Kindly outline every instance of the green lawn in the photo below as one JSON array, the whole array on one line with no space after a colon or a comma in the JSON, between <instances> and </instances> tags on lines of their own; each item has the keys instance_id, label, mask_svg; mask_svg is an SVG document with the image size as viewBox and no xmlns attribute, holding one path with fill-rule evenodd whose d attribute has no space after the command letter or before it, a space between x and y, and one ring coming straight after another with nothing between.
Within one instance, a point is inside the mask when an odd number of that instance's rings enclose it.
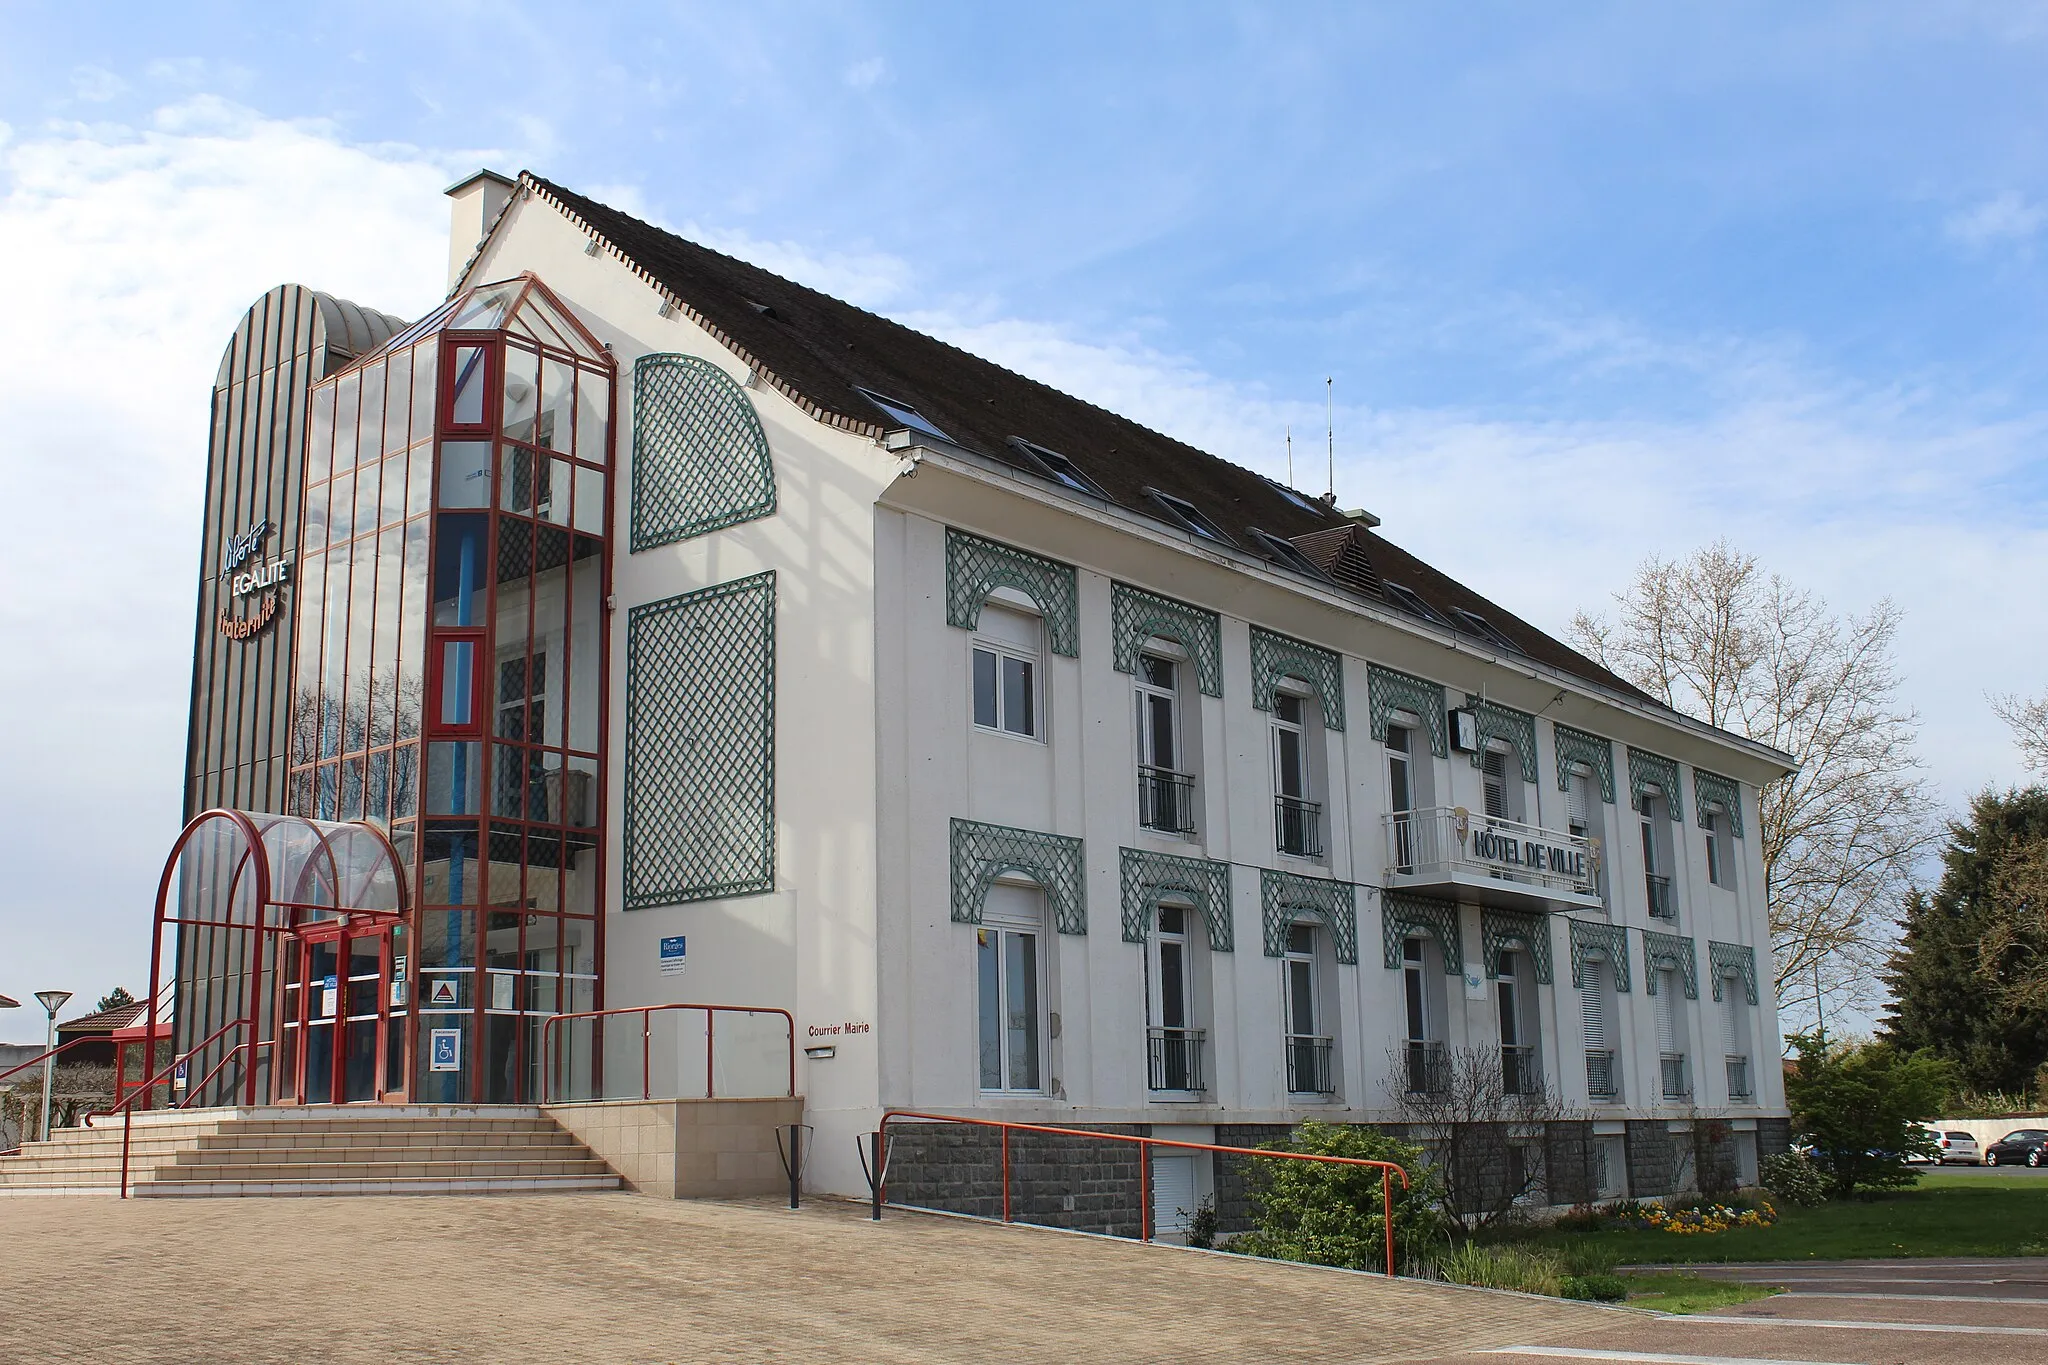
<instances>
[{"instance_id":1,"label":"green lawn","mask_svg":"<svg viewBox=\"0 0 2048 1365\"><path fill-rule=\"evenodd\" d=\"M1629 1289L1628 1306L1677 1314L1699 1313L1770 1296L1783 1291L1778 1287L1707 1278L1687 1272L1651 1272L1630 1274L1624 1277Z\"/></svg>"},{"instance_id":2,"label":"green lawn","mask_svg":"<svg viewBox=\"0 0 2048 1365\"><path fill-rule=\"evenodd\" d=\"M1780 1220L1774 1227L1689 1236L1652 1231L1612 1231L1593 1233L1536 1232L1525 1239L1544 1246L1583 1242L1623 1264L1686 1263L1814 1259L1825 1260L1919 1256L2048 1255L2048 1180L2038 1176L1964 1175L1930 1171L1913 1189L1876 1197L1832 1202L1816 1210L1780 1206Z\"/></svg>"}]
</instances>

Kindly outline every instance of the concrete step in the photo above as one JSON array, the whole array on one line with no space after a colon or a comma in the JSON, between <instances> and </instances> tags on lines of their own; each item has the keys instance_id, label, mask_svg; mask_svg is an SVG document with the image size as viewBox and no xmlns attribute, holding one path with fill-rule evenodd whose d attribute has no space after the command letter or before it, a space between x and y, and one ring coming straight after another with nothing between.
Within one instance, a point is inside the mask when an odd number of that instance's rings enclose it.
<instances>
[{"instance_id":1,"label":"concrete step","mask_svg":"<svg viewBox=\"0 0 2048 1365\"><path fill-rule=\"evenodd\" d=\"M554 1176L272 1180L253 1183L225 1180L153 1183L135 1188L131 1193L138 1198L421 1195L476 1195L526 1193L574 1193L616 1191L623 1187L619 1176L609 1173L601 1175Z\"/></svg>"},{"instance_id":2,"label":"concrete step","mask_svg":"<svg viewBox=\"0 0 2048 1365\"><path fill-rule=\"evenodd\" d=\"M606 1173L609 1169L595 1157L579 1159L500 1161L455 1159L435 1161L367 1161L291 1163L241 1161L202 1166L175 1166L161 1168L150 1177L151 1184L191 1183L197 1181L230 1181L247 1183L317 1179L360 1179L385 1181L403 1178L438 1179L457 1177L507 1177L593 1175Z\"/></svg>"},{"instance_id":3,"label":"concrete step","mask_svg":"<svg viewBox=\"0 0 2048 1365\"><path fill-rule=\"evenodd\" d=\"M155 1167L158 1171L218 1168L224 1166L273 1166L282 1167L331 1166L369 1162L423 1167L446 1162L493 1164L595 1160L581 1144L553 1144L514 1148L469 1148L458 1146L398 1149L364 1146L267 1151L232 1148L220 1148L185 1152Z\"/></svg>"}]
</instances>

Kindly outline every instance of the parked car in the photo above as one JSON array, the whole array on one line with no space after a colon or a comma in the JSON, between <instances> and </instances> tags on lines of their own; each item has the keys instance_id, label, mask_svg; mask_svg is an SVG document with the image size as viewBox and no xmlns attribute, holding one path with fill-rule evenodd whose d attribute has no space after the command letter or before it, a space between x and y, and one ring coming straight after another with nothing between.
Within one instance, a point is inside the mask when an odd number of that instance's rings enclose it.
<instances>
[{"instance_id":1,"label":"parked car","mask_svg":"<svg viewBox=\"0 0 2048 1365\"><path fill-rule=\"evenodd\" d=\"M1976 1165L1981 1164L1983 1157L1976 1139L1970 1133L1960 1130L1947 1130L1937 1132L1940 1150L1938 1164L1959 1164Z\"/></svg>"},{"instance_id":2,"label":"parked car","mask_svg":"<svg viewBox=\"0 0 2048 1365\"><path fill-rule=\"evenodd\" d=\"M2023 1164L2032 1168L2048 1164L2048 1129L2023 1129L2009 1133L1984 1151L1986 1165Z\"/></svg>"}]
</instances>

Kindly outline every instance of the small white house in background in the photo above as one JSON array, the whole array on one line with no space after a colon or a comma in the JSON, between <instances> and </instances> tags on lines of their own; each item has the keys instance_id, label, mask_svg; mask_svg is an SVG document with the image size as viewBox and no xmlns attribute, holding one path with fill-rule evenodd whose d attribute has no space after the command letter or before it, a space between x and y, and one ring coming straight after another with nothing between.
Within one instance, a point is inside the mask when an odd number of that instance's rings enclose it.
<instances>
[{"instance_id":1,"label":"small white house in background","mask_svg":"<svg viewBox=\"0 0 2048 1365\"><path fill-rule=\"evenodd\" d=\"M1785 1128L1756 792L1789 768L1785 755L1678 715L1379 534L1378 523L533 176L478 175L452 189L451 299L507 280L554 311L565 378L540 377L542 418L517 389L527 333L479 368L484 421L460 456L496 483L495 515L569 520L566 436L534 436L576 366L576 531L602 569L603 634L549 644L545 603L572 602L601 579L520 580L516 660L489 636L504 622L442 614L423 624L428 654L471 641L517 745L554 745L536 717L587 715L589 759L503 746L477 790L501 793L513 771L572 838L528 832L525 906L533 922L594 891L594 932L562 930L544 968L609 1008L680 1000L789 1008L814 1129L810 1181L821 1190L863 1193L854 1141L891 1108L1085 1125L1229 1144L1266 1137L1310 1116L1345 1124L1398 1122L1397 1096L1438 1082L1457 1049L1497 1050L1505 1085L1558 1097L1571 1112L1518 1133L1550 1202L1682 1189L1706 1160L1749 1180ZM422 924L452 892L461 856L436 843L431 810L350 807L348 759L330 784L321 753L297 799L325 818L387 818L418 862ZM463 1097L524 1099L519 1027L490 1023L548 1007L479 999ZM1473 491L1476 534L1510 534L1519 517L1603 515L1599 490ZM1163 1157L1156 1171L1163 1226L1205 1196L1230 1203L1207 1158ZM891 1183L928 1201L969 1206L990 1192L907 1146ZM432 452L445 502L454 408L423 438L415 403L416 461ZM428 805L449 797L438 773L432 677L422 754ZM424 1048L389 1075L413 1099L424 1090Z\"/></svg>"}]
</instances>

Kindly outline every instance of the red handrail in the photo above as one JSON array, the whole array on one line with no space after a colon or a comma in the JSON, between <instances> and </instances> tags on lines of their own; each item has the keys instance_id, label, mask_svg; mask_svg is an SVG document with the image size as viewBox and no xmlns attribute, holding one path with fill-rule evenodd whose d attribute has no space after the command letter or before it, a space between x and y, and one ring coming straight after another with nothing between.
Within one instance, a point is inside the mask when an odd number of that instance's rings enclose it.
<instances>
[{"instance_id":1,"label":"red handrail","mask_svg":"<svg viewBox=\"0 0 2048 1365\"><path fill-rule=\"evenodd\" d=\"M146 1098L162 1080L180 1065L209 1046L231 1030L250 1026L251 1020L243 1018L227 1023L185 1052L175 1057L161 1069L131 1089L127 1097L117 1097L111 1109L86 1116L86 1126L91 1127L93 1118L112 1115L117 1112L124 1114L124 1121L120 1175L120 1198L128 1198L129 1170L134 1104L137 1099Z\"/></svg>"},{"instance_id":2,"label":"red handrail","mask_svg":"<svg viewBox=\"0 0 2048 1365\"><path fill-rule=\"evenodd\" d=\"M4 1071L0 1071L0 1082L19 1072L42 1065L46 1060L54 1058L68 1049L88 1043L105 1043L109 1040L103 1034L71 1039L30 1059Z\"/></svg>"},{"instance_id":3,"label":"red handrail","mask_svg":"<svg viewBox=\"0 0 2048 1365\"><path fill-rule=\"evenodd\" d=\"M886 1151L888 1124L895 1119L992 1127L1002 1130L1001 1175L1004 1223L1013 1221L1010 1202L1009 1135L1012 1130L1138 1144L1140 1151L1140 1242L1151 1241L1150 1151L1157 1147L1231 1154L1263 1159L1292 1160L1380 1168L1387 1275L1396 1274L1391 1193L1393 1176L1398 1175L1404 1190L1410 1187L1407 1172L1397 1163L1369 1159L1199 1143L1068 1127L900 1110L885 1111L876 1131L881 1151ZM878 1151L877 1169L872 1173L876 1186L876 1218L885 1196L886 1185Z\"/></svg>"},{"instance_id":4,"label":"red handrail","mask_svg":"<svg viewBox=\"0 0 2048 1365\"><path fill-rule=\"evenodd\" d=\"M251 1052L273 1046L275 1040L243 1040L225 1052L221 1059L195 1084L188 1085L184 1099L172 1103L172 1108L188 1108L196 1096L204 1092L205 1087L228 1063L246 1049Z\"/></svg>"},{"instance_id":5,"label":"red handrail","mask_svg":"<svg viewBox=\"0 0 2048 1365\"><path fill-rule=\"evenodd\" d=\"M672 1003L642 1007L626 1007L551 1015L542 1023L541 1052L544 1062L542 1081L542 1104L552 1103L551 1091L555 1068L549 1045L550 1031L558 1022L585 1019L599 1020L616 1016L640 1015L642 1028L642 1100L651 1099L651 1016L656 1013L690 1010L706 1011L706 1063L705 1098L714 1099L715 1049L713 1021L718 1013L779 1015L785 1020L787 1053L787 1095L796 1095L795 1032L793 1015L788 1010L772 1007Z\"/></svg>"}]
</instances>

